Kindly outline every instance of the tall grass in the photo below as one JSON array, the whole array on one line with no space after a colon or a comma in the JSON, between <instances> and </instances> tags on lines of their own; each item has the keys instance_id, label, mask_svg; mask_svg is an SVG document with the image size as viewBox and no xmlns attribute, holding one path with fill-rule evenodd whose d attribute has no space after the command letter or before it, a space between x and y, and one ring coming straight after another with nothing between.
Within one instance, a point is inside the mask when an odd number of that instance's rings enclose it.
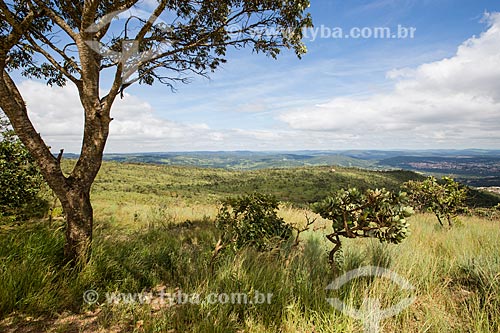
<instances>
[{"instance_id":1,"label":"tall grass","mask_svg":"<svg viewBox=\"0 0 500 333\"><path fill-rule=\"evenodd\" d=\"M385 308L408 296L408 292L386 279L355 279L336 292L324 289L338 276L353 269L368 265L387 267L409 281L415 288L416 302L398 315L382 322L382 330L388 332L498 332L500 328L499 310L500 306L500 229L498 223L475 218L465 218L463 226L450 230L435 228L436 222L431 215L419 215L412 219L412 236L400 246L385 245L371 240L347 240L339 257L337 274L333 272L327 261L327 251L331 245L323 238L328 229L306 232L298 248L287 244L279 251L260 253L247 249L237 253L224 252L210 270L213 248L219 236L210 221L202 216L185 222L169 223L170 216L166 214L153 223L138 220L135 228L117 228L118 222L109 217L97 219L91 262L80 272L73 271L62 263L63 229L55 225L50 227L44 222L2 230L0 240L0 315L11 319L14 312L35 317L54 318L69 310L77 315L73 321L81 324L80 331L111 330L145 332L362 332L362 323L339 312L326 302L327 297L335 297L358 308L366 297L379 298ZM157 305L125 304L107 304L105 294L118 291L126 293L155 292L161 289L173 293L199 294L202 301L198 304ZM228 293L239 292L253 295L256 291L273 294L271 304L211 304L203 300L211 293ZM98 304L85 305L82 295L88 289L96 290L100 296ZM289 222L300 223L304 211L284 210ZM65 324L55 321L49 326L65 332ZM12 320L4 320L0 325L0 330L7 330ZM94 317L92 324L85 324L84 316Z\"/></svg>"}]
</instances>

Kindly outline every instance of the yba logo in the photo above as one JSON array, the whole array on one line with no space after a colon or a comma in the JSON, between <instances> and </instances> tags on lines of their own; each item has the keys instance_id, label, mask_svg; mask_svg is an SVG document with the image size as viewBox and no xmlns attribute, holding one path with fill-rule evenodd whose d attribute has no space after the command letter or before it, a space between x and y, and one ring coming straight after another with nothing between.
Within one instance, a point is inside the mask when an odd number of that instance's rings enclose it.
<instances>
[{"instance_id":1,"label":"yba logo","mask_svg":"<svg viewBox=\"0 0 500 333\"><path fill-rule=\"evenodd\" d=\"M337 298L327 298L327 301L338 310L347 315L358 320L362 321L364 328L364 332L369 333L376 333L380 331L380 322L384 319L392 317L398 314L413 303L417 298L413 296L401 300L400 302L387 309L381 309L381 303L379 298L364 298L360 309L356 309L346 304ZM386 278L398 284L402 289L411 291L415 289L408 281L400 276L396 273L385 268L373 266L365 266L348 272L338 278L326 287L326 290L338 290L350 281L360 277L373 277Z\"/></svg>"}]
</instances>

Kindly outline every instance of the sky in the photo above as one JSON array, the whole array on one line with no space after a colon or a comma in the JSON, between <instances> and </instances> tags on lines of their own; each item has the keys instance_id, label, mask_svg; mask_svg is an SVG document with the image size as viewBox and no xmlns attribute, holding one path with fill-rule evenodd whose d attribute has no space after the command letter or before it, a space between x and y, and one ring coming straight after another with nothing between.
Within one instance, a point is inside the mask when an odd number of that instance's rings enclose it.
<instances>
[{"instance_id":1,"label":"sky","mask_svg":"<svg viewBox=\"0 0 500 333\"><path fill-rule=\"evenodd\" d=\"M300 60L290 51L284 51L276 60L244 50L233 50L228 53L228 63L210 75L210 79L195 76L190 84L176 86L175 93L164 85L132 86L113 106L107 153L243 150L265 151L369 149L458 149L469 148L500 149L500 2L496 0L387 0L364 1L313 0L310 9L315 27L304 39L309 52ZM41 82L18 77L16 80L27 103L30 117L43 138L54 151L79 152L82 138L83 114L76 90L70 85L63 88L50 87ZM391 29L391 35L406 31L397 38L375 38L369 36L378 27ZM353 28L365 31L367 38L357 38L350 33ZM328 31L338 31L350 38L328 38ZM411 28L414 34L412 39L408 34Z\"/></svg>"}]
</instances>

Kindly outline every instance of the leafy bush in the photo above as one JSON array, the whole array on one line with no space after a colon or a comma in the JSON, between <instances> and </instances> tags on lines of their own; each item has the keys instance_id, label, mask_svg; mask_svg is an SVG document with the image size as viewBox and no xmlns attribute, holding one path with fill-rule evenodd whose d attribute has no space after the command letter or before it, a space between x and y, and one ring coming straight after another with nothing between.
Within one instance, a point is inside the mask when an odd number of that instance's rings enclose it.
<instances>
[{"instance_id":1,"label":"leafy bush","mask_svg":"<svg viewBox=\"0 0 500 333\"><path fill-rule=\"evenodd\" d=\"M357 238L361 237L370 238L377 238L382 242L399 243L405 239L410 234L409 225L406 218L413 214L413 209L407 205L407 198L406 193L402 192L396 194L384 189L368 190L363 193L355 188L338 190L333 196L329 197L322 201L313 205L313 209L315 213L319 214L324 218L332 221L333 233L327 236L328 240L335 244L335 246L330 253L330 262L334 261L335 252L341 248L341 243L340 236L348 238Z\"/></svg>"},{"instance_id":2,"label":"leafy bush","mask_svg":"<svg viewBox=\"0 0 500 333\"><path fill-rule=\"evenodd\" d=\"M256 248L259 251L266 251L274 248L279 245L282 241L287 240L292 236L292 230L291 226L287 225L282 218L278 217L279 202L274 196L255 193L254 194L233 198L228 198L224 200L216 218L216 227L222 231L221 242L225 246L231 246L235 249L240 249L247 246Z\"/></svg>"},{"instance_id":3,"label":"leafy bush","mask_svg":"<svg viewBox=\"0 0 500 333\"><path fill-rule=\"evenodd\" d=\"M408 181L402 186L410 192L411 205L416 208L421 210L426 209L435 214L441 226L444 226L443 219L447 221L450 228L457 219L459 212L465 209L465 201L467 197L467 189L463 187L460 183L456 182L450 177L443 177L440 184L435 177L431 176L423 181Z\"/></svg>"},{"instance_id":4,"label":"leafy bush","mask_svg":"<svg viewBox=\"0 0 500 333\"><path fill-rule=\"evenodd\" d=\"M8 122L0 116L0 189L0 218L5 217L9 217L13 219L23 219L31 217L41 217L48 211L48 203L39 196L40 192L44 186L44 181L38 169L34 164L34 160L20 140L15 136L8 126Z\"/></svg>"}]
</instances>

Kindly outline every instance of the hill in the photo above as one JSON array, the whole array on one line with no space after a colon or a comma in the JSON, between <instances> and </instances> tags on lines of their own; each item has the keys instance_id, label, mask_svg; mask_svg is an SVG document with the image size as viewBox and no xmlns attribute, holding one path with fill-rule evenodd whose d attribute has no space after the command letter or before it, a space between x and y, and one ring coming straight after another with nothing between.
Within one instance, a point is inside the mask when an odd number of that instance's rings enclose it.
<instances>
[{"instance_id":1,"label":"hill","mask_svg":"<svg viewBox=\"0 0 500 333\"><path fill-rule=\"evenodd\" d=\"M318 201L340 188L355 187L360 189L375 188L386 188L392 190L398 190L403 183L409 180L419 180L425 177L412 171L398 170L390 170L380 171L355 168L324 166L315 167L275 168L244 171L238 171L223 169L176 166L111 162L104 162L101 170L93 187L93 194L106 202L110 198L122 197L126 202L132 198L136 201L148 202L152 196L158 196L167 201L195 201L201 203L212 204L227 196L255 192L261 192L275 195L279 200L303 207L310 203ZM471 206L495 206L499 201L500 197L472 189L469 202ZM69 169L72 162L68 161L64 165Z\"/></svg>"},{"instance_id":2,"label":"hill","mask_svg":"<svg viewBox=\"0 0 500 333\"><path fill-rule=\"evenodd\" d=\"M215 168L223 168L231 170L252 170L277 167L281 168L286 167L337 165L349 167L362 167L366 168L372 166L375 162L348 156L340 153L332 152L312 151L274 152L231 151L222 151L218 152L204 152L152 153L124 154L106 154L104 158L109 161L113 161L139 163L150 163L168 165L174 165L204 167Z\"/></svg>"},{"instance_id":3,"label":"hill","mask_svg":"<svg viewBox=\"0 0 500 333\"><path fill-rule=\"evenodd\" d=\"M405 150L389 151L367 150L323 151L254 152L250 151L189 152L140 153L122 154L105 154L104 159L108 161L135 163L147 163L165 165L190 166L209 168L218 168L230 170L253 170L273 168L283 168L313 166L328 166L333 165L347 167L355 167L373 170L401 169L439 176L444 175L450 175L465 184L478 187L500 186L500 151L494 150L466 149L468 150ZM77 158L76 154L66 154L67 158Z\"/></svg>"}]
</instances>

